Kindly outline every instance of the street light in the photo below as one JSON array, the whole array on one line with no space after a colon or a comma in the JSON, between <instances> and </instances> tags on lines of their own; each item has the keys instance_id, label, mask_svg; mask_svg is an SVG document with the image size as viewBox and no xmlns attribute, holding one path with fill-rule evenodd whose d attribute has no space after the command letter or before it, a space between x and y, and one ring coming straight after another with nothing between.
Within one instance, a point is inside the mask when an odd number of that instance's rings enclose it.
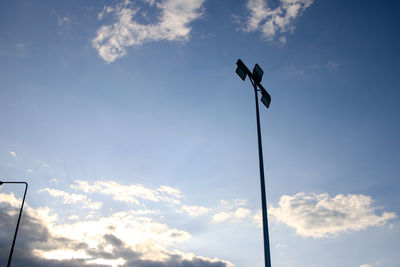
<instances>
[{"instance_id":1,"label":"street light","mask_svg":"<svg viewBox=\"0 0 400 267\"><path fill-rule=\"evenodd\" d=\"M12 182L0 181L0 186L3 184L25 184L25 189L22 203L16 227L13 240L12 245L9 256L7 267L10 267L15 243L19 226L20 221L23 208L25 200L26 194L28 187L28 183L26 182Z\"/></svg>"},{"instance_id":2,"label":"street light","mask_svg":"<svg viewBox=\"0 0 400 267\"><path fill-rule=\"evenodd\" d=\"M263 228L264 252L265 263L265 267L271 267L270 250L269 241L268 224L267 215L266 192L265 187L264 168L263 159L262 144L259 113L258 95L258 91L260 91L262 96L261 101L268 109L271 101L271 97L261 84L262 77L264 72L257 63L251 73L247 66L238 58L236 72L243 81L247 78L245 77L248 76L253 86L255 94L256 111L257 127L258 141L259 163L260 176L261 192L262 208Z\"/></svg>"}]
</instances>

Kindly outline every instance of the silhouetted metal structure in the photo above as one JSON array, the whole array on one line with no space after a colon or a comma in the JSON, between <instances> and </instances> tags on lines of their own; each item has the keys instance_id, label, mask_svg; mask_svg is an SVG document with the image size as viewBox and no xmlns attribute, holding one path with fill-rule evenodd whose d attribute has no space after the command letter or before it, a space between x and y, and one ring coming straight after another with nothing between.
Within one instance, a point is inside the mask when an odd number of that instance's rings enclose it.
<instances>
[{"instance_id":1,"label":"silhouetted metal structure","mask_svg":"<svg viewBox=\"0 0 400 267\"><path fill-rule=\"evenodd\" d=\"M253 86L255 94L256 111L257 127L258 141L259 163L260 176L261 192L262 208L263 228L264 252L265 264L266 267L271 267L270 248L269 243L268 222L267 215L266 192L265 187L264 168L263 159L262 144L260 122L259 112L258 95L258 91L260 91L262 96L261 101L268 109L272 98L269 94L260 83L263 75L263 71L257 63L251 73L247 66L238 58L236 72L243 81L247 78L245 77L248 76Z\"/></svg>"},{"instance_id":2,"label":"silhouetted metal structure","mask_svg":"<svg viewBox=\"0 0 400 267\"><path fill-rule=\"evenodd\" d=\"M14 248L18 230L21 217L25 200L26 194L28 187L28 183L26 182L14 182L0 181L0 185L5 184L25 184L25 189L23 199L21 206L17 223L15 231L11 248L7 265L7 267L10 267L13 253Z\"/></svg>"}]
</instances>

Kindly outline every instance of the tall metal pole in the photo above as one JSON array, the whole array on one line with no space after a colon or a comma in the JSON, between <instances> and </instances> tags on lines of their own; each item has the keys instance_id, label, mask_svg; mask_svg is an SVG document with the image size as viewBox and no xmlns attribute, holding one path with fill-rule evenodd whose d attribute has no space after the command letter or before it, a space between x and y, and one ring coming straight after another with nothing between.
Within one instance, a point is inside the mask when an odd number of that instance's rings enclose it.
<instances>
[{"instance_id":1,"label":"tall metal pole","mask_svg":"<svg viewBox=\"0 0 400 267\"><path fill-rule=\"evenodd\" d=\"M248 75L253 86L255 95L256 113L257 126L258 144L259 160L260 180L261 192L262 208L263 230L264 252L265 263L265 267L271 267L270 248L269 244L268 221L267 215L266 192L265 186L264 167L263 160L262 143L261 134L260 119L259 110L258 95L258 91L261 91L262 96L261 100L268 109L272 98L271 97L261 84L262 77L264 72L257 63L254 67L253 72L250 71L240 58L238 59L236 72L241 79L244 81ZM261 90L256 90L258 86Z\"/></svg>"},{"instance_id":2,"label":"tall metal pole","mask_svg":"<svg viewBox=\"0 0 400 267\"><path fill-rule=\"evenodd\" d=\"M22 213L26 195L28 187L28 183L26 182L1 182L0 180L0 185L4 183L9 184L25 184L25 189L22 204L20 210L18 219L14 235L12 245L9 256L8 260L7 267L10 267L13 253L14 248L18 231L20 221Z\"/></svg>"},{"instance_id":3,"label":"tall metal pole","mask_svg":"<svg viewBox=\"0 0 400 267\"><path fill-rule=\"evenodd\" d=\"M254 88L255 96L256 109L257 129L258 141L259 163L260 177L261 193L262 207L263 229L264 251L265 267L271 267L270 248L269 243L268 222L267 215L266 192L265 186L264 167L263 159L262 142L261 133L260 120L259 111L258 94L257 85L251 78L250 80Z\"/></svg>"}]
</instances>

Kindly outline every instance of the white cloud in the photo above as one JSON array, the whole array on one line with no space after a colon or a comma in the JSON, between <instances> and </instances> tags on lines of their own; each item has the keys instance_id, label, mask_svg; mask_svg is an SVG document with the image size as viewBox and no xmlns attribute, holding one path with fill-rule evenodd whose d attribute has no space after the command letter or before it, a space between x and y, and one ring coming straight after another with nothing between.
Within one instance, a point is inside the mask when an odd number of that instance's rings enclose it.
<instances>
[{"instance_id":1,"label":"white cloud","mask_svg":"<svg viewBox=\"0 0 400 267\"><path fill-rule=\"evenodd\" d=\"M278 40L284 45L286 44L287 40L288 39L284 36L280 36Z\"/></svg>"},{"instance_id":2,"label":"white cloud","mask_svg":"<svg viewBox=\"0 0 400 267\"><path fill-rule=\"evenodd\" d=\"M71 17L65 16L61 16L59 15L57 19L58 23L58 26L68 25L72 23Z\"/></svg>"},{"instance_id":3,"label":"white cloud","mask_svg":"<svg viewBox=\"0 0 400 267\"><path fill-rule=\"evenodd\" d=\"M47 207L33 208L26 204L24 211L24 221L20 236L21 242L25 244L20 252L29 257L29 262L36 266L33 262L41 262L40 266L49 266L48 261L57 260L62 266L65 261L65 266L81 266L95 264L113 266L125 265L130 266L181 266L185 264L206 267L220 266L225 267L234 267L230 262L198 256L189 252L183 252L176 249L178 244L189 240L191 236L188 232L173 228L164 223L160 223L154 219L138 214L136 210L120 211L103 216L83 218L78 219L77 215L70 215L68 220L61 218L53 211ZM0 205L2 220L0 220L0 236L6 236L4 222L9 221L19 207L21 200L16 198L13 194L0 194ZM56 195L66 196L56 191ZM147 212L138 212L143 214Z\"/></svg>"},{"instance_id":4,"label":"white cloud","mask_svg":"<svg viewBox=\"0 0 400 267\"><path fill-rule=\"evenodd\" d=\"M284 70L288 75L293 76L300 76L304 75L305 72L303 68L299 67L296 66L292 64L292 65L289 66L284 69Z\"/></svg>"},{"instance_id":5,"label":"white cloud","mask_svg":"<svg viewBox=\"0 0 400 267\"><path fill-rule=\"evenodd\" d=\"M86 193L97 193L111 196L115 200L128 203L132 203L138 205L142 203L138 200L146 200L154 202L162 202L174 205L180 204L180 199L183 195L178 189L168 186L161 186L156 189L151 189L146 187L141 184L135 184L125 185L118 183L114 181L96 181L92 183L89 183L85 181L77 180L71 186L72 190L73 189L82 191Z\"/></svg>"},{"instance_id":6,"label":"white cloud","mask_svg":"<svg viewBox=\"0 0 400 267\"><path fill-rule=\"evenodd\" d=\"M220 205L227 207L231 206L230 205L230 202L227 200L220 200L219 203L220 201Z\"/></svg>"},{"instance_id":7,"label":"white cloud","mask_svg":"<svg viewBox=\"0 0 400 267\"><path fill-rule=\"evenodd\" d=\"M228 220L232 221L233 222L237 222L250 216L251 212L249 209L242 207L247 205L248 201L245 199L241 199L237 198L232 201L226 200L220 200L220 204L222 207L223 211L221 211L217 213L212 216L212 221L215 222L222 222Z\"/></svg>"},{"instance_id":8,"label":"white cloud","mask_svg":"<svg viewBox=\"0 0 400 267\"><path fill-rule=\"evenodd\" d=\"M215 222L221 222L226 220L232 218L233 214L232 212L221 212L219 213L218 213L214 215L213 214L212 220Z\"/></svg>"},{"instance_id":9,"label":"white cloud","mask_svg":"<svg viewBox=\"0 0 400 267\"><path fill-rule=\"evenodd\" d=\"M262 211L260 210L258 211L254 214L252 218L253 220L253 222L256 226L261 228L262 226Z\"/></svg>"},{"instance_id":10,"label":"white cloud","mask_svg":"<svg viewBox=\"0 0 400 267\"><path fill-rule=\"evenodd\" d=\"M99 19L103 19L105 15L112 15L117 21L110 25L104 25L97 30L97 35L92 41L92 45L98 52L100 57L107 62L112 62L118 58L123 57L126 53L126 48L131 46L140 45L147 42L164 40L173 41L188 41L191 29L188 25L193 21L201 17L203 13L202 6L205 0L168 0L152 1L146 0L145 2L159 11L160 15L156 19L156 23L145 24L139 23L136 18L140 15L140 7L134 6L128 1L115 7L105 7L103 11L99 14Z\"/></svg>"},{"instance_id":11,"label":"white cloud","mask_svg":"<svg viewBox=\"0 0 400 267\"><path fill-rule=\"evenodd\" d=\"M10 151L10 154L13 158L18 159L18 155L17 157L16 152L12 151Z\"/></svg>"},{"instance_id":12,"label":"white cloud","mask_svg":"<svg viewBox=\"0 0 400 267\"><path fill-rule=\"evenodd\" d=\"M168 186L163 185L158 188L157 191L164 193L165 193L172 196L176 198L181 198L182 196L182 195L181 191L175 188Z\"/></svg>"},{"instance_id":13,"label":"white cloud","mask_svg":"<svg viewBox=\"0 0 400 267\"><path fill-rule=\"evenodd\" d=\"M39 190L39 193L43 192L47 192L50 195L56 198L60 198L62 199L64 204L74 204L81 203L83 208L94 209L96 210L101 208L103 203L99 202L94 202L85 195L81 194L79 194L69 193L61 190L46 188Z\"/></svg>"},{"instance_id":14,"label":"white cloud","mask_svg":"<svg viewBox=\"0 0 400 267\"><path fill-rule=\"evenodd\" d=\"M246 206L248 204L248 200L244 199L234 199L234 202L236 206Z\"/></svg>"},{"instance_id":15,"label":"white cloud","mask_svg":"<svg viewBox=\"0 0 400 267\"><path fill-rule=\"evenodd\" d=\"M79 218L79 216L77 215L70 215L69 217L68 215L68 220L78 220Z\"/></svg>"},{"instance_id":16,"label":"white cloud","mask_svg":"<svg viewBox=\"0 0 400 267\"><path fill-rule=\"evenodd\" d=\"M13 207L20 207L21 203L21 201L16 198L13 193L8 194L2 193L0 193L0 202L4 202L8 204Z\"/></svg>"},{"instance_id":17,"label":"white cloud","mask_svg":"<svg viewBox=\"0 0 400 267\"><path fill-rule=\"evenodd\" d=\"M276 244L275 248L279 249L282 248L286 248L287 246L283 244L277 243L279 244Z\"/></svg>"},{"instance_id":18,"label":"white cloud","mask_svg":"<svg viewBox=\"0 0 400 267\"><path fill-rule=\"evenodd\" d=\"M223 211L213 215L212 220L215 222L220 222L225 221L229 219L235 221L239 221L248 217L251 213L252 212L248 209L244 208L238 208L238 209L231 211Z\"/></svg>"},{"instance_id":19,"label":"white cloud","mask_svg":"<svg viewBox=\"0 0 400 267\"><path fill-rule=\"evenodd\" d=\"M24 206L23 212L32 217L42 221L45 225L51 224L55 221L57 220L58 216L55 214L51 214L51 210L47 207L41 207L34 209L30 207L28 203L25 203ZM12 207L13 207L13 212L17 212L18 211L14 208L20 208L22 200L23 199L17 199L13 193L5 194L7 193L0 193L0 203L5 203Z\"/></svg>"},{"instance_id":20,"label":"white cloud","mask_svg":"<svg viewBox=\"0 0 400 267\"><path fill-rule=\"evenodd\" d=\"M350 194L346 196L341 194L331 197L327 194L312 194L308 195L303 192L291 196L285 195L281 197L278 208L270 207L268 213L274 217L278 221L286 224L296 230L297 234L316 238L329 237L333 237L343 232L357 231L365 229L371 226L377 226L384 225L388 220L398 217L394 212L384 212L380 214L376 214L377 208L372 206L374 201L371 197L363 195L358 195Z\"/></svg>"},{"instance_id":21,"label":"white cloud","mask_svg":"<svg viewBox=\"0 0 400 267\"><path fill-rule=\"evenodd\" d=\"M58 181L58 179L56 178L52 178L48 181L52 183L57 183Z\"/></svg>"},{"instance_id":22,"label":"white cloud","mask_svg":"<svg viewBox=\"0 0 400 267\"><path fill-rule=\"evenodd\" d=\"M26 172L28 173L32 173L34 171L31 169L27 169Z\"/></svg>"},{"instance_id":23,"label":"white cloud","mask_svg":"<svg viewBox=\"0 0 400 267\"><path fill-rule=\"evenodd\" d=\"M147 188L140 184L125 185L112 181L96 181L91 184L85 181L76 180L74 184L70 187L76 190L80 190L86 193L98 193L112 196L113 199L118 201L137 204L140 204L138 198L149 200L156 202L160 201L157 197L157 191Z\"/></svg>"},{"instance_id":24,"label":"white cloud","mask_svg":"<svg viewBox=\"0 0 400 267\"><path fill-rule=\"evenodd\" d=\"M358 267L373 267L380 266L381 264L381 263L379 260L374 263L364 264L362 264Z\"/></svg>"},{"instance_id":25,"label":"white cloud","mask_svg":"<svg viewBox=\"0 0 400 267\"><path fill-rule=\"evenodd\" d=\"M261 31L264 38L268 41L274 40L275 35L294 31L295 27L293 25L294 20L306 9L313 3L313 0L280 0L280 5L274 9L271 9L268 5L267 0L248 0L247 7L250 12L250 16L247 21L245 30L249 32L256 31ZM279 40L283 45L287 41L285 36L280 36Z\"/></svg>"},{"instance_id":26,"label":"white cloud","mask_svg":"<svg viewBox=\"0 0 400 267\"><path fill-rule=\"evenodd\" d=\"M160 201L169 203L170 204L175 205L179 205L180 203L180 197L181 199L183 195L180 190L177 189L172 187L163 185L158 188L157 189L157 197Z\"/></svg>"},{"instance_id":27,"label":"white cloud","mask_svg":"<svg viewBox=\"0 0 400 267\"><path fill-rule=\"evenodd\" d=\"M186 205L184 205L177 209L176 212L181 213L185 213L192 217L196 217L204 215L208 213L210 209L202 206Z\"/></svg>"},{"instance_id":28,"label":"white cloud","mask_svg":"<svg viewBox=\"0 0 400 267\"><path fill-rule=\"evenodd\" d=\"M332 71L336 71L338 69L339 65L337 62L333 61L329 61L326 65L327 68Z\"/></svg>"},{"instance_id":29,"label":"white cloud","mask_svg":"<svg viewBox=\"0 0 400 267\"><path fill-rule=\"evenodd\" d=\"M157 260L161 260L166 257L165 250L170 246L188 240L192 236L184 231L170 228L165 224L159 223L148 217L138 216L132 211L117 212L104 217L82 220L70 223L58 224L51 225L49 229L54 236L62 238L67 238L74 241L87 243L90 247L97 248L102 245L103 236L107 234L112 234L126 244L132 249L142 254L142 259Z\"/></svg>"},{"instance_id":30,"label":"white cloud","mask_svg":"<svg viewBox=\"0 0 400 267\"><path fill-rule=\"evenodd\" d=\"M243 208L238 208L234 213L234 217L238 219L242 219L248 217L250 214L251 213L249 209Z\"/></svg>"},{"instance_id":31,"label":"white cloud","mask_svg":"<svg viewBox=\"0 0 400 267\"><path fill-rule=\"evenodd\" d=\"M224 207L223 208L231 210L241 206L246 206L248 204L248 200L239 198L237 198L232 201L226 200L221 200L220 199L219 204Z\"/></svg>"}]
</instances>

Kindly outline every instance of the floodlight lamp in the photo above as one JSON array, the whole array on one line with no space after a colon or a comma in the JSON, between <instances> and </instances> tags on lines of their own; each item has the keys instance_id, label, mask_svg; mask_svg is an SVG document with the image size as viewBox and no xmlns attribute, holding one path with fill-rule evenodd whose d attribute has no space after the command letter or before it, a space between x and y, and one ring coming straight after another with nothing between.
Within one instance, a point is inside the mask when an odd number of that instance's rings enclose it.
<instances>
[{"instance_id":1,"label":"floodlight lamp","mask_svg":"<svg viewBox=\"0 0 400 267\"><path fill-rule=\"evenodd\" d=\"M260 83L262 79L262 77L264 72L258 64L256 64L253 70L253 78L256 83Z\"/></svg>"},{"instance_id":2,"label":"floodlight lamp","mask_svg":"<svg viewBox=\"0 0 400 267\"><path fill-rule=\"evenodd\" d=\"M245 64L239 59L238 58L237 64L236 62L237 66L236 72L240 78L244 81L247 78L245 77L249 74L250 76L251 74L249 70Z\"/></svg>"},{"instance_id":3,"label":"floodlight lamp","mask_svg":"<svg viewBox=\"0 0 400 267\"><path fill-rule=\"evenodd\" d=\"M261 90L262 98L261 97L261 102L268 108L269 108L271 100L271 96L270 95L267 91L263 90Z\"/></svg>"},{"instance_id":4,"label":"floodlight lamp","mask_svg":"<svg viewBox=\"0 0 400 267\"><path fill-rule=\"evenodd\" d=\"M246 78L247 74L243 69L238 66L236 70L236 72L240 78L244 81Z\"/></svg>"}]
</instances>

